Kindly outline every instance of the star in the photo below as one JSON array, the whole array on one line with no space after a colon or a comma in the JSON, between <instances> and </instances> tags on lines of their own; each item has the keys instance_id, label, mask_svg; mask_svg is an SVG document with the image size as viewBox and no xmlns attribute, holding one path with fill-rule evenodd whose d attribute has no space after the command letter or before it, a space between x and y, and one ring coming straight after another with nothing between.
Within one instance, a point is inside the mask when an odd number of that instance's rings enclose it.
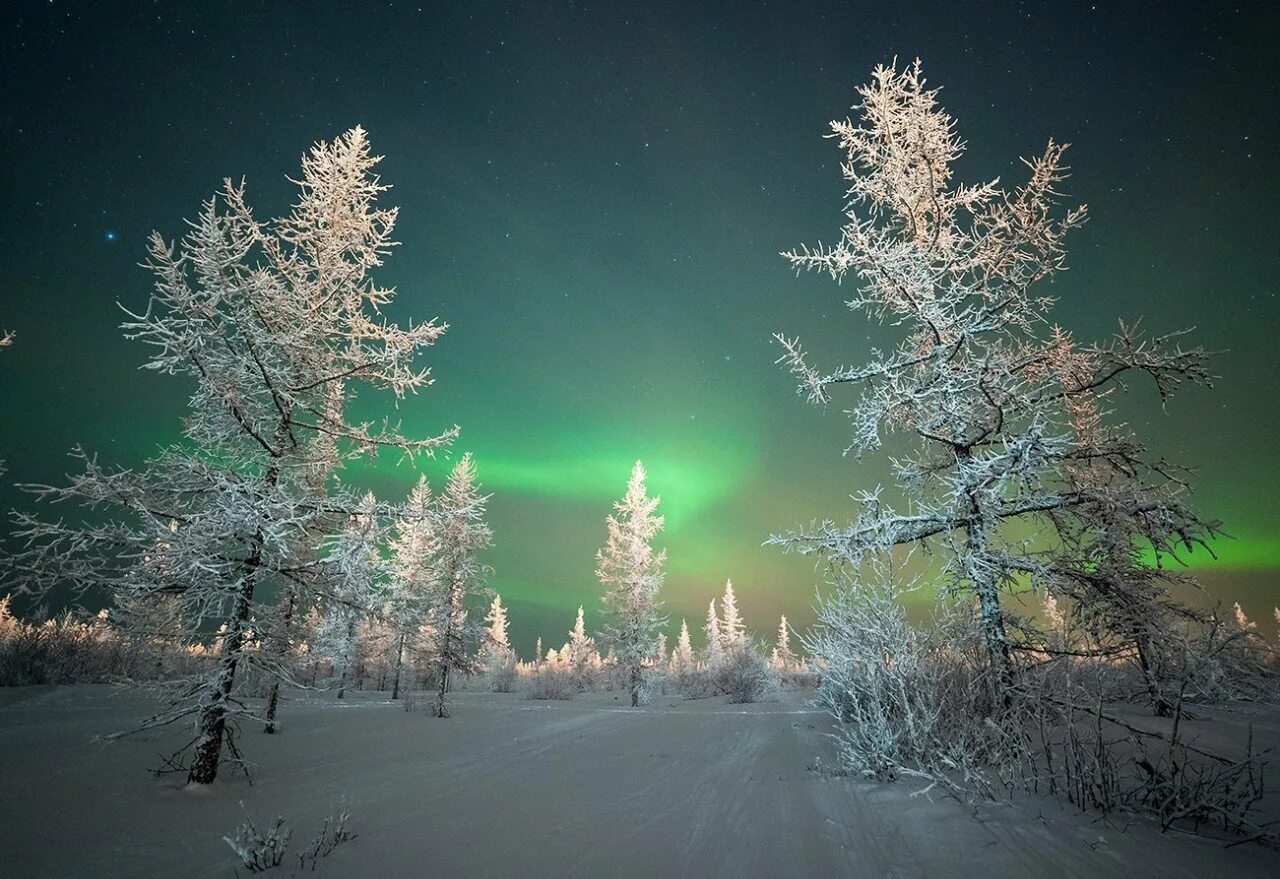
<instances>
[{"instance_id":1,"label":"star","mask_svg":"<svg viewBox=\"0 0 1280 879\"><path fill-rule=\"evenodd\" d=\"M112 242L116 241L117 236L114 231L107 231L104 237L107 242Z\"/></svg>"}]
</instances>

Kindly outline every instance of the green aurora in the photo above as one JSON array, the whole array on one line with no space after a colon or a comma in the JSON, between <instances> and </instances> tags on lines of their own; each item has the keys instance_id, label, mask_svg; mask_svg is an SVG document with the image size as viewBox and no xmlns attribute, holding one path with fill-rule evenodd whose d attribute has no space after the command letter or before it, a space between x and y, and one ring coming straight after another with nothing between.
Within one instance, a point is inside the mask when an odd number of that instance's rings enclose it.
<instances>
[{"instance_id":1,"label":"green aurora","mask_svg":"<svg viewBox=\"0 0 1280 879\"><path fill-rule=\"evenodd\" d=\"M120 337L117 305L144 302L149 276L137 266L151 228L173 236L224 176L245 177L259 214L283 213L302 150L359 122L369 130L400 213L399 242L380 279L398 288L395 320L442 318L451 328L428 358L437 383L394 413L410 433L428 436L457 423L492 499L494 585L511 607L515 646L527 653L538 634L557 644L579 604L599 608L593 558L632 461L643 458L667 519L668 611L699 628L708 600L732 577L751 627L768 636L781 612L802 626L823 571L761 544L771 532L849 512L848 494L890 481L884 458L843 458L847 430L839 399L824 412L804 404L775 360L772 332L798 333L822 363L854 363L893 334L842 308L843 292L826 278L792 276L777 251L836 235L842 203L837 151L822 135L878 61L920 55L971 148L958 170L966 181L1022 174L1016 157L1038 151L1049 136L1072 143L1070 193L1090 206L1092 221L1071 240L1071 270L1052 287L1058 319L1081 339L1104 338L1119 317L1142 317L1152 333L1196 326L1196 342L1220 351L1216 391L1190 390L1161 411L1152 388L1136 385L1116 401L1119 415L1172 459L1197 465L1196 506L1233 536L1187 559L1214 599L1238 600L1261 622L1280 601L1280 467L1274 455L1280 376L1273 367L1280 254L1273 221L1280 190L1276 8L1180 10L1177 23L1121 10L1005 4L821 4L786 13L758 4L656 4L640 12L606 4L417 8L268 4L231 17L220 3L135 12L87 6L72 20L47 3L17 6L0 55L3 82L20 83L0 108L6 159L0 166L4 279L0 324L19 334L0 359L4 507L28 503L11 484L59 480L74 443L126 467L177 436L186 387L138 369L144 353ZM389 457L345 477L396 499L418 474ZM362 411L380 418L392 401L368 397ZM450 462L423 464L437 482Z\"/></svg>"}]
</instances>

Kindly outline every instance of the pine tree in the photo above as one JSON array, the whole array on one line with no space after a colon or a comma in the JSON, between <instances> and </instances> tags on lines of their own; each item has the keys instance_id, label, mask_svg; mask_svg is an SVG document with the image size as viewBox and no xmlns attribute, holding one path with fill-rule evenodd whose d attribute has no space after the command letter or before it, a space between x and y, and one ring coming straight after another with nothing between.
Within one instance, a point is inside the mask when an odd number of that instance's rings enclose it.
<instances>
[{"instance_id":1,"label":"pine tree","mask_svg":"<svg viewBox=\"0 0 1280 879\"><path fill-rule=\"evenodd\" d=\"M434 707L435 716L448 717L446 698L454 673L470 674L476 670L475 647L481 632L468 618L468 605L488 594L484 583L489 568L478 560L477 554L492 544L492 533L484 519L488 496L481 494L473 460L468 452L455 465L438 500L439 544L436 576L435 625L436 635L431 650L438 672L438 692Z\"/></svg>"},{"instance_id":2,"label":"pine tree","mask_svg":"<svg viewBox=\"0 0 1280 879\"><path fill-rule=\"evenodd\" d=\"M1205 352L1181 347L1179 333L1147 340L1124 324L1111 344L1080 346L1049 320L1053 300L1037 290L1066 267L1065 236L1085 220L1085 208L1060 210L1064 146L1050 141L1043 155L1028 161L1029 182L1007 191L996 180L974 186L952 184L952 165L964 150L951 118L938 107L917 63L905 69L881 66L859 91L862 120L832 122L832 134L846 155L841 167L850 196L839 241L834 247L800 248L784 255L797 270L817 270L858 283L847 305L899 330L899 339L890 351L872 350L870 364L824 374L812 367L797 340L776 336L802 395L823 406L841 384L862 388L849 408L854 434L848 450L858 455L880 449L887 434L903 434L912 448L895 456L891 466L908 508L894 511L876 490L858 495L859 513L848 526L827 522L770 541L799 552L825 554L837 565L854 568L924 540L944 549L941 579L948 592L968 592L978 603L996 706L1009 704L1014 647L1006 626L1001 594L1023 582L1051 583L1061 575L1052 556L1028 550L1037 534L1054 543L1056 528L1103 506L1121 512L1132 532L1159 555L1208 539L1216 525L1198 520L1179 500L1181 481L1123 431L1081 431L1080 410L1099 409L1109 390L1137 373L1151 376L1162 401L1185 383L1208 383ZM1079 469L1107 470L1108 478L1077 479Z\"/></svg>"},{"instance_id":3,"label":"pine tree","mask_svg":"<svg viewBox=\"0 0 1280 879\"><path fill-rule=\"evenodd\" d=\"M724 653L723 639L714 597L709 604L706 626L704 630L706 637L706 664L708 668L713 670L719 667L723 659Z\"/></svg>"},{"instance_id":4,"label":"pine tree","mask_svg":"<svg viewBox=\"0 0 1280 879\"><path fill-rule=\"evenodd\" d=\"M728 579L721 602L721 618L719 624L719 635L725 652L730 652L746 643L746 632L745 625L738 610L732 581Z\"/></svg>"},{"instance_id":5,"label":"pine tree","mask_svg":"<svg viewBox=\"0 0 1280 879\"><path fill-rule=\"evenodd\" d=\"M355 667L358 649L357 636L359 627L369 614L382 568L378 553L381 536L377 526L377 500L370 492L362 500L360 506L350 517L347 527L329 547L325 562L334 571L328 580L332 588L322 598L325 614L320 640L332 665L338 699L342 699Z\"/></svg>"},{"instance_id":6,"label":"pine tree","mask_svg":"<svg viewBox=\"0 0 1280 879\"><path fill-rule=\"evenodd\" d=\"M433 623L433 602L438 590L436 559L439 542L439 519L427 477L422 475L411 491L400 512L389 547L391 554L391 575L388 579L387 612L396 633L392 678L392 700L398 700L403 681L405 652L416 647L415 641L423 625Z\"/></svg>"},{"instance_id":7,"label":"pine tree","mask_svg":"<svg viewBox=\"0 0 1280 879\"><path fill-rule=\"evenodd\" d=\"M597 576L606 589L603 599L607 616L602 638L609 643L620 666L624 669L633 707L639 706L643 669L650 663L658 632L666 620L659 612L662 603L657 599L664 577L665 551L654 553L651 542L663 527L663 517L655 514L660 498L648 496L645 485L646 474L642 463L638 460L634 465L624 499L614 505L616 513L606 518L607 543L597 554Z\"/></svg>"},{"instance_id":8,"label":"pine tree","mask_svg":"<svg viewBox=\"0 0 1280 879\"><path fill-rule=\"evenodd\" d=\"M789 643L789 627L786 616L781 615L776 642L771 655L771 665L780 672L794 671L800 667L799 659L792 650Z\"/></svg>"},{"instance_id":9,"label":"pine tree","mask_svg":"<svg viewBox=\"0 0 1280 879\"><path fill-rule=\"evenodd\" d=\"M125 336L149 345L147 368L193 381L182 444L164 448L137 470L109 470L78 449L82 469L66 487L27 486L38 498L111 509L111 526L97 514L83 522L46 522L27 514L16 514L13 532L27 547L14 564L20 588L42 593L67 583L117 594L181 594L193 625L215 621L226 627L216 667L205 679L177 683L168 706L141 724L146 729L195 718L195 736L186 759L190 783L213 782L237 718L252 713L233 693L240 665L253 661L266 675L287 676L286 650L260 651L252 620L273 621L272 599L297 587L310 589L321 566L314 551L340 530L360 499L315 477L380 449L427 454L452 440L456 429L427 440L409 440L392 427L349 420L344 403L363 385L405 396L431 383L416 354L439 339L446 326L433 321L404 328L386 322L381 313L395 295L371 281L392 243L396 210L376 206L382 186L363 130L356 128L304 155L298 202L288 217L260 222L247 204L244 185L226 184L220 195L207 201L185 238L172 244L153 234L149 264L157 283L145 309L126 313Z\"/></svg>"},{"instance_id":10,"label":"pine tree","mask_svg":"<svg viewBox=\"0 0 1280 879\"><path fill-rule=\"evenodd\" d=\"M508 636L508 626L507 609L502 605L500 595L495 594L485 618L485 646L486 660L489 665L507 658L512 654Z\"/></svg>"},{"instance_id":11,"label":"pine tree","mask_svg":"<svg viewBox=\"0 0 1280 879\"><path fill-rule=\"evenodd\" d=\"M696 667L696 663L690 637L687 620L682 619L680 632L676 647L673 653L670 665L670 672L676 676L683 676L692 673Z\"/></svg>"},{"instance_id":12,"label":"pine tree","mask_svg":"<svg viewBox=\"0 0 1280 879\"><path fill-rule=\"evenodd\" d=\"M575 671L581 671L582 667L590 661L595 652L595 640L585 632L585 624L584 609L581 605L578 609L574 627L569 635L569 641L567 645L569 660Z\"/></svg>"}]
</instances>

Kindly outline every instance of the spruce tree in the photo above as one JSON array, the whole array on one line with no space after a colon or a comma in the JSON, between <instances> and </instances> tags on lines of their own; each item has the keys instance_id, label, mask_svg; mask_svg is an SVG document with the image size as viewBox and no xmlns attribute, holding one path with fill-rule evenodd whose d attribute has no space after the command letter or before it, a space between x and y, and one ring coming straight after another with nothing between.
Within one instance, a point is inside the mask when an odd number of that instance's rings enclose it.
<instances>
[{"instance_id":1,"label":"spruce tree","mask_svg":"<svg viewBox=\"0 0 1280 879\"><path fill-rule=\"evenodd\" d=\"M646 473L642 463L638 460L633 468L625 497L614 505L615 513L606 518L607 543L597 554L597 576L606 589L603 599L607 617L602 635L624 672L633 707L638 706L643 683L643 669L651 663L658 632L666 620L660 613L661 603L658 598L664 577L665 551L654 552L651 542L663 527L663 517L656 513L660 498L648 496L645 484Z\"/></svg>"}]
</instances>

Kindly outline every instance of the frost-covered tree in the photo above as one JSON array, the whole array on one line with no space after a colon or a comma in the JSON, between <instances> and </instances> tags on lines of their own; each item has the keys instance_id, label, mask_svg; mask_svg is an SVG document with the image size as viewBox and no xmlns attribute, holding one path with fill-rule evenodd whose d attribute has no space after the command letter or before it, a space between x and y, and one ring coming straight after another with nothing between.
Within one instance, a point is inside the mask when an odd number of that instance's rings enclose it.
<instances>
[{"instance_id":1,"label":"frost-covered tree","mask_svg":"<svg viewBox=\"0 0 1280 879\"><path fill-rule=\"evenodd\" d=\"M468 452L453 467L437 503L439 539L436 566L436 592L434 604L435 636L429 649L431 660L438 670L438 692L434 707L435 716L448 717L446 698L454 673L470 674L476 671L476 653L481 637L480 627L468 617L469 605L488 596L485 581L490 569L477 558L478 553L492 544L492 533L485 520L488 496L481 493L473 460Z\"/></svg>"},{"instance_id":2,"label":"frost-covered tree","mask_svg":"<svg viewBox=\"0 0 1280 879\"><path fill-rule=\"evenodd\" d=\"M691 674L696 670L696 662L686 619L682 619L680 631L677 642L670 661L669 669L672 675L679 677Z\"/></svg>"},{"instance_id":3,"label":"frost-covered tree","mask_svg":"<svg viewBox=\"0 0 1280 879\"><path fill-rule=\"evenodd\" d=\"M705 663L709 669L717 669L722 662L724 654L724 648L722 634L720 628L720 620L713 597L709 604L706 624L704 628L706 640Z\"/></svg>"},{"instance_id":4,"label":"frost-covered tree","mask_svg":"<svg viewBox=\"0 0 1280 879\"><path fill-rule=\"evenodd\" d=\"M1039 287L1065 268L1065 236L1085 220L1084 208L1059 210L1065 146L1050 141L1043 155L1028 161L1029 181L1010 189L995 181L970 186L952 182L952 164L964 150L951 118L940 109L916 65L877 67L871 83L860 88L859 120L832 122L832 134L844 152L848 202L838 243L831 247L803 248L783 254L797 270L819 270L856 283L847 304L894 328L899 337L889 351L870 350L870 363L824 373L811 366L798 341L778 335L783 357L811 402L825 404L840 384L861 389L847 405L854 431L848 451L858 456L880 449L885 436L898 433L907 448L890 462L905 505L898 510L876 489L858 495L859 510L851 524L820 522L800 532L772 537L772 543L854 567L876 555L923 543L939 546L945 586L977 597L994 688L1007 695L1012 675L1011 649L1001 594L1027 577L1047 579L1056 520L1086 509L1100 498L1123 509L1136 532L1161 554L1203 539L1205 527L1181 506L1166 469L1146 459L1142 447L1122 431L1081 432L1074 417L1079 405L1097 406L1107 392L1133 373L1149 375L1163 401L1184 383L1208 383L1204 352L1181 347L1178 334L1145 340L1125 324L1109 344L1082 346L1050 323L1051 300ZM1074 481L1073 468L1093 464L1125 479Z\"/></svg>"},{"instance_id":5,"label":"frost-covered tree","mask_svg":"<svg viewBox=\"0 0 1280 879\"><path fill-rule=\"evenodd\" d=\"M591 660L596 653L595 639L586 633L584 607L579 606L573 629L569 632L569 640L567 645L569 661L576 671L581 671L582 667Z\"/></svg>"},{"instance_id":6,"label":"frost-covered tree","mask_svg":"<svg viewBox=\"0 0 1280 879\"><path fill-rule=\"evenodd\" d=\"M800 667L799 659L790 646L790 631L786 615L781 615L775 645L772 651L770 659L772 667L780 672L794 671Z\"/></svg>"},{"instance_id":7,"label":"frost-covered tree","mask_svg":"<svg viewBox=\"0 0 1280 879\"><path fill-rule=\"evenodd\" d=\"M428 480L423 474L411 491L397 519L389 546L391 557L391 572L387 582L386 608L389 619L396 632L393 650L392 699L398 699L402 688L406 650L414 650L422 626L433 623L433 601L438 589L436 557L439 541L439 519Z\"/></svg>"},{"instance_id":8,"label":"frost-covered tree","mask_svg":"<svg viewBox=\"0 0 1280 879\"><path fill-rule=\"evenodd\" d=\"M322 601L324 620L317 638L320 652L330 660L337 699L344 698L356 661L358 649L357 633L372 609L384 567L378 553L382 537L377 520L378 507L376 498L370 492L362 498L359 506L350 516L346 528L327 548L325 563L333 572L326 580L331 585Z\"/></svg>"},{"instance_id":9,"label":"frost-covered tree","mask_svg":"<svg viewBox=\"0 0 1280 879\"><path fill-rule=\"evenodd\" d=\"M659 630L665 623L658 597L664 578L665 550L654 553L652 542L663 526L663 517L656 513L660 498L648 496L645 484L646 473L642 463L638 460L633 467L626 493L622 500L614 504L615 513L606 518L607 543L597 554L597 576L606 589L603 599L607 617L601 638L609 645L619 665L624 671L633 707L638 706L643 682L643 669L650 663Z\"/></svg>"},{"instance_id":10,"label":"frost-covered tree","mask_svg":"<svg viewBox=\"0 0 1280 879\"><path fill-rule=\"evenodd\" d=\"M721 601L721 615L718 627L720 640L725 651L733 650L746 642L746 628L738 609L732 581L728 579Z\"/></svg>"},{"instance_id":11,"label":"frost-covered tree","mask_svg":"<svg viewBox=\"0 0 1280 879\"><path fill-rule=\"evenodd\" d=\"M490 658L509 656L511 651L508 633L508 624L507 609L502 605L500 595L495 594L485 618L485 650Z\"/></svg>"},{"instance_id":12,"label":"frost-covered tree","mask_svg":"<svg viewBox=\"0 0 1280 879\"><path fill-rule=\"evenodd\" d=\"M282 652L257 649L253 618L271 621L273 599L297 586L311 589L325 565L308 547L319 547L340 530L360 499L314 475L331 472L353 459L389 449L410 456L431 451L450 441L457 429L427 440L408 440L394 425L351 421L345 402L363 386L390 391L398 398L425 388L432 380L417 355L442 335L445 325L432 321L401 328L382 317L394 294L371 279L391 247L396 211L376 204L383 191L364 131L356 127L331 143L319 143L304 156L298 200L288 217L259 221L246 202L245 187L228 181L219 195L208 200L186 236L174 243L152 235L149 265L157 281L146 309L128 313L124 335L150 347L147 368L192 382L182 442L161 450L138 470L111 470L77 448L81 469L65 487L27 486L38 498L93 507L101 512L83 521L49 521L17 513L14 532L28 547L9 562L21 587L41 593L62 584L120 595L181 594L196 632L212 623L225 627L219 658L208 677L179 683L168 706L141 724L145 728L194 720L195 736L185 760L190 783L212 782L235 719L254 714L235 694L236 675L243 662L255 662L267 675L289 675Z\"/></svg>"}]
</instances>

